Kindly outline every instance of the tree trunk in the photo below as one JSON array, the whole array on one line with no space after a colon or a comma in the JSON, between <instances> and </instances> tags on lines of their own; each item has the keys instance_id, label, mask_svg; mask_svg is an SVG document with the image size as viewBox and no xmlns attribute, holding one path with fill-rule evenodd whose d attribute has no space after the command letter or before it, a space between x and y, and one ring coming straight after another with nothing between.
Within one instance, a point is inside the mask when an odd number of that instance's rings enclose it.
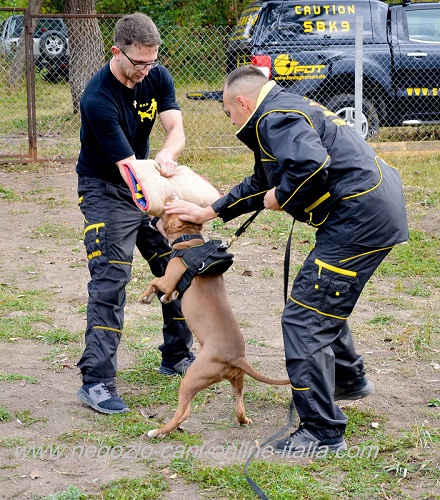
<instances>
[{"instance_id":1,"label":"tree trunk","mask_svg":"<svg viewBox=\"0 0 440 500\"><path fill-rule=\"evenodd\" d=\"M67 18L66 23L68 27L69 47L70 56L69 61L69 81L71 92L74 113L78 113L80 98L87 83L93 74L104 65L105 59L104 44L97 18ZM96 5L95 0L67 0L66 5L66 14L96 14Z\"/></svg>"},{"instance_id":2,"label":"tree trunk","mask_svg":"<svg viewBox=\"0 0 440 500\"><path fill-rule=\"evenodd\" d=\"M7 86L10 88L23 76L25 67L25 30L24 28L20 36L15 54L12 63L7 83ZM31 14L39 14L42 6L45 0L29 0L28 5L28 9ZM36 19L31 19L32 23L32 33L34 29L36 24Z\"/></svg>"}]
</instances>

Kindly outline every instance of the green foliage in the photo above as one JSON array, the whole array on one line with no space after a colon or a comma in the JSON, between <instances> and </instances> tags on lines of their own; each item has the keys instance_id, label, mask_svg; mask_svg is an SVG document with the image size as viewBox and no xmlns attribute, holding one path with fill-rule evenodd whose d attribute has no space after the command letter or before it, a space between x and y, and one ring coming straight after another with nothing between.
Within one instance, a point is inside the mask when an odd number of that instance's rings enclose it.
<instances>
[{"instance_id":1,"label":"green foliage","mask_svg":"<svg viewBox=\"0 0 440 500\"><path fill-rule=\"evenodd\" d=\"M25 410L21 411L17 411L16 413L16 417L21 423L24 427L29 427L38 422L46 422L46 419L42 417L36 417L32 416L30 410Z\"/></svg>"},{"instance_id":2,"label":"green foliage","mask_svg":"<svg viewBox=\"0 0 440 500\"><path fill-rule=\"evenodd\" d=\"M87 497L83 492L73 485L69 485L67 489L63 492L52 494L46 497L45 500L85 500Z\"/></svg>"},{"instance_id":3,"label":"green foliage","mask_svg":"<svg viewBox=\"0 0 440 500\"><path fill-rule=\"evenodd\" d=\"M165 492L170 489L162 473L154 473L142 478L128 479L129 478L114 481L103 487L103 500L157 500L163 497Z\"/></svg>"},{"instance_id":4,"label":"green foliage","mask_svg":"<svg viewBox=\"0 0 440 500\"><path fill-rule=\"evenodd\" d=\"M385 276L396 275L402 277L410 277L414 276L429 277L440 275L440 261L438 257L440 249L440 239L434 237L426 232L415 229L410 231L410 237L408 244L398 245L391 252L387 260L382 263L377 272L378 276Z\"/></svg>"},{"instance_id":5,"label":"green foliage","mask_svg":"<svg viewBox=\"0 0 440 500\"><path fill-rule=\"evenodd\" d=\"M5 405L1 405L0 408L0 422L7 422L11 421L11 415L6 406Z\"/></svg>"},{"instance_id":6,"label":"green foliage","mask_svg":"<svg viewBox=\"0 0 440 500\"><path fill-rule=\"evenodd\" d=\"M14 191L4 188L0 186L0 199L3 199L9 202L12 201L17 201L20 199L14 192Z\"/></svg>"},{"instance_id":7,"label":"green foliage","mask_svg":"<svg viewBox=\"0 0 440 500\"><path fill-rule=\"evenodd\" d=\"M137 12L135 11L143 12L151 17L158 26L164 25L193 26L231 26L235 25L242 11L249 1L241 0L237 0L232 3L227 0L150 0L143 1L138 0L101 0L97 2L97 13L113 13L122 14Z\"/></svg>"},{"instance_id":8,"label":"green foliage","mask_svg":"<svg viewBox=\"0 0 440 500\"><path fill-rule=\"evenodd\" d=\"M310 464L295 464L287 460L269 463L265 461L257 460L253 461L249 469L249 475L253 479L269 498L280 500L301 499L306 500L317 498L321 500L330 500L334 498L348 498L359 499L376 498L392 480L370 457L355 459L330 457ZM255 499L255 494L247 483L241 464L218 467L205 467L194 459L189 458L184 460L177 459L172 462L173 469L188 480L197 482L207 491L215 490L218 497L231 499Z\"/></svg>"},{"instance_id":9,"label":"green foliage","mask_svg":"<svg viewBox=\"0 0 440 500\"><path fill-rule=\"evenodd\" d=\"M7 381L11 381L24 380L33 384L38 383L38 379L34 377L12 373L10 374L0 374L0 382Z\"/></svg>"}]
</instances>

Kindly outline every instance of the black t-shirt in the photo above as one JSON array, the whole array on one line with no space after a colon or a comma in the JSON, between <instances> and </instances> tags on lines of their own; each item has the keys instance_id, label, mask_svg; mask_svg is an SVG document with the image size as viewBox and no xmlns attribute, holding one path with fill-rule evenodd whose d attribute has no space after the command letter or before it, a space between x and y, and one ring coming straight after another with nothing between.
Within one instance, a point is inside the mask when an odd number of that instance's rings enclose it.
<instances>
[{"instance_id":1,"label":"black t-shirt","mask_svg":"<svg viewBox=\"0 0 440 500\"><path fill-rule=\"evenodd\" d=\"M132 89L119 82L111 72L109 63L108 63L92 77L82 94L80 106L81 118L81 129L80 134L81 148L76 169L78 174L102 179L116 183L124 182L115 163L134 154L137 159L147 159L149 151L149 136L158 113L173 109L180 109L176 101L174 83L168 70L162 66L151 69L148 75Z\"/></svg>"}]
</instances>

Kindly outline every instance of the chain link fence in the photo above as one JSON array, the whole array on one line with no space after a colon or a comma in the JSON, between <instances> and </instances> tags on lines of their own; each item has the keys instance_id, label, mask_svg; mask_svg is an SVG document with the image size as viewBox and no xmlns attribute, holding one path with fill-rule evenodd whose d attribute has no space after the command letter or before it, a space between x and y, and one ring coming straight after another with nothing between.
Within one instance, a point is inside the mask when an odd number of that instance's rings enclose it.
<instances>
[{"instance_id":1,"label":"chain link fence","mask_svg":"<svg viewBox=\"0 0 440 500\"><path fill-rule=\"evenodd\" d=\"M78 110L79 97L88 78L110 58L114 25L120 16L34 16L35 30L27 27L22 12L1 10L3 23L0 29L0 108L2 119L0 123L0 158L26 158L33 154L40 159L76 159L80 148L79 139L80 120ZM429 57L421 55L410 56L393 78L382 79L383 85L377 83L390 61L364 38L363 61L374 58L375 64L364 73L362 81L362 109L369 126L368 136L376 141L417 141L438 139L440 128L435 122L440 120L438 89L440 78L440 23L424 20L413 25L406 34L408 41L407 54L411 51L424 53L429 48ZM159 55L160 62L169 69L175 80L177 96L183 114L188 150L238 147L235 130L226 116L218 99L228 69L251 62L252 54L241 52L231 42L234 36L229 27L200 28L159 26L163 42ZM336 80L331 78L335 68L342 63L342 54L348 50L343 41L330 59L326 59L327 51L318 36L316 42L318 51L298 50L289 34L267 29L265 37L292 49L275 57L269 75L282 85L288 87L294 82L302 93L328 105L354 124L355 106L355 75L351 69ZM157 149L163 141L163 131L157 123L151 139L152 150ZM310 83L320 79L325 84L317 95L310 91ZM387 41L386 26L366 27L382 33L385 45ZM356 59L355 47L352 43L349 48L352 61Z\"/></svg>"}]
</instances>

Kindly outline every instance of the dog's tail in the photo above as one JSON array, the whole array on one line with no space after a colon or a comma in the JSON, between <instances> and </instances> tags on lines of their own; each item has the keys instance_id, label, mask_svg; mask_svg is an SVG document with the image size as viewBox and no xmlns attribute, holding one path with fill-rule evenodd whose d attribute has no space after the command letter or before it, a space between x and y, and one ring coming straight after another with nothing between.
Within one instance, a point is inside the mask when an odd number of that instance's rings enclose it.
<instances>
[{"instance_id":1,"label":"dog's tail","mask_svg":"<svg viewBox=\"0 0 440 500\"><path fill-rule=\"evenodd\" d=\"M258 381L271 385L286 385L290 384L290 379L273 379L266 376L258 372L249 364L245 358L240 358L233 364L238 368L242 370L248 375Z\"/></svg>"}]
</instances>

